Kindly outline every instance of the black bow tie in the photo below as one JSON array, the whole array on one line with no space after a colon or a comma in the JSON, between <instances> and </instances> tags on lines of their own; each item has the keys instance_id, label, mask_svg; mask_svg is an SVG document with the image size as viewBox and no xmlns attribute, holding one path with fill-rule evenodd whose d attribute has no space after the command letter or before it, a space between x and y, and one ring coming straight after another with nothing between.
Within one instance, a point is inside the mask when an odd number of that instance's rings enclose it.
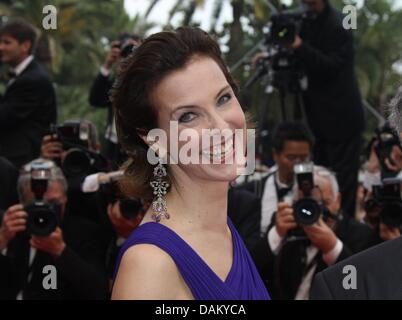
<instances>
[{"instance_id":1,"label":"black bow tie","mask_svg":"<svg viewBox=\"0 0 402 320\"><path fill-rule=\"evenodd\" d=\"M11 71L8 71L8 76L10 80L16 77L18 75L14 72L16 71L9 70Z\"/></svg>"}]
</instances>

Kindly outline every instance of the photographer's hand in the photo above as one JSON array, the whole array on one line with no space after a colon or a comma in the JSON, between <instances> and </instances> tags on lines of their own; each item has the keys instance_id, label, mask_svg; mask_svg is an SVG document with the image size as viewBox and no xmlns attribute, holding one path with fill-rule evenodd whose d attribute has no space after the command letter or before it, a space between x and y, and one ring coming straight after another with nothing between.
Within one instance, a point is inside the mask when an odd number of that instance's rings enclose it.
<instances>
[{"instance_id":1,"label":"photographer's hand","mask_svg":"<svg viewBox=\"0 0 402 320\"><path fill-rule=\"evenodd\" d=\"M267 57L268 56L267 52L260 52L256 54L252 57L251 62L252 67L255 68L257 67L257 64L260 59L263 59Z\"/></svg>"},{"instance_id":2,"label":"photographer's hand","mask_svg":"<svg viewBox=\"0 0 402 320\"><path fill-rule=\"evenodd\" d=\"M321 216L318 221L314 224L310 226L304 226L303 228L307 236L315 247L316 247L324 254L330 252L336 245L337 241L337 237L331 228L323 221Z\"/></svg>"},{"instance_id":3,"label":"photographer's hand","mask_svg":"<svg viewBox=\"0 0 402 320\"><path fill-rule=\"evenodd\" d=\"M303 44L303 40L299 37L301 36L296 35L295 39L292 45L293 50L294 49L298 49Z\"/></svg>"},{"instance_id":4,"label":"photographer's hand","mask_svg":"<svg viewBox=\"0 0 402 320\"><path fill-rule=\"evenodd\" d=\"M375 147L378 145L378 141L374 141L371 146L369 158L367 164L367 171L370 173L375 173L380 171L381 169L380 161L379 160L377 155L375 151Z\"/></svg>"},{"instance_id":5,"label":"photographer's hand","mask_svg":"<svg viewBox=\"0 0 402 320\"><path fill-rule=\"evenodd\" d=\"M30 245L34 248L41 251L48 253L56 257L60 256L64 250L66 246L63 237L62 231L58 226L55 231L48 236L46 237L39 237L33 236L30 241Z\"/></svg>"},{"instance_id":6,"label":"photographer's hand","mask_svg":"<svg viewBox=\"0 0 402 320\"><path fill-rule=\"evenodd\" d=\"M141 217L142 216L138 215L134 218L130 220L125 219L122 215L120 211L120 205L118 200L117 202L113 204L109 204L107 208L107 212L110 220L113 225L115 230L118 235L119 236L126 239L131 233L138 225L141 221Z\"/></svg>"},{"instance_id":7,"label":"photographer's hand","mask_svg":"<svg viewBox=\"0 0 402 320\"><path fill-rule=\"evenodd\" d=\"M386 166L392 171L398 172L402 170L402 149L398 146L393 146L390 156L390 159L386 158L385 161L384 160ZM390 160L391 158L392 162Z\"/></svg>"},{"instance_id":8,"label":"photographer's hand","mask_svg":"<svg viewBox=\"0 0 402 320\"><path fill-rule=\"evenodd\" d=\"M15 237L17 233L26 230L26 220L27 214L24 210L23 206L21 204L17 204L8 208L4 214L2 223L0 227L0 251L7 247L9 242Z\"/></svg>"},{"instance_id":9,"label":"photographer's hand","mask_svg":"<svg viewBox=\"0 0 402 320\"><path fill-rule=\"evenodd\" d=\"M111 44L111 48L108 53L106 57L106 60L104 66L107 70L110 70L113 66L120 58L121 57L120 53L120 49L115 46L120 43L117 41L113 41Z\"/></svg>"},{"instance_id":10,"label":"photographer's hand","mask_svg":"<svg viewBox=\"0 0 402 320\"><path fill-rule=\"evenodd\" d=\"M59 141L55 140L55 136L49 135L47 135L43 137L41 147L41 157L43 158L52 160L56 158L60 158L63 151L63 147L62 145Z\"/></svg>"},{"instance_id":11,"label":"photographer's hand","mask_svg":"<svg viewBox=\"0 0 402 320\"><path fill-rule=\"evenodd\" d=\"M396 227L393 228L386 225L382 223L380 223L380 227L379 232L380 230L380 236L383 241L393 240L401 236L400 229Z\"/></svg>"},{"instance_id":12,"label":"photographer's hand","mask_svg":"<svg viewBox=\"0 0 402 320\"><path fill-rule=\"evenodd\" d=\"M287 235L288 231L297 227L297 224L294 217L292 208L288 203L282 202L278 204L278 210L276 214L276 218L275 225L279 236L284 237Z\"/></svg>"}]
</instances>

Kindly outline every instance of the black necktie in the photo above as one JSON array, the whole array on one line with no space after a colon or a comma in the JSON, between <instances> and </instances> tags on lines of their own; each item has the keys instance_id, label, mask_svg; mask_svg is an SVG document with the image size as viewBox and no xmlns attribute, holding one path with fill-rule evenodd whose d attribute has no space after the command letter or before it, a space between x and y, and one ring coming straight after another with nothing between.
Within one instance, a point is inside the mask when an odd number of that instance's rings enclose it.
<instances>
[{"instance_id":1,"label":"black necktie","mask_svg":"<svg viewBox=\"0 0 402 320\"><path fill-rule=\"evenodd\" d=\"M282 201L284 197L285 196L293 189L293 185L291 185L287 187L281 187L279 186L275 176L274 177L274 183L277 195L277 197L278 201Z\"/></svg>"},{"instance_id":2,"label":"black necktie","mask_svg":"<svg viewBox=\"0 0 402 320\"><path fill-rule=\"evenodd\" d=\"M285 196L292 190L292 187L289 187L285 188L278 188L277 191L277 195L278 199L282 200L284 197Z\"/></svg>"},{"instance_id":3,"label":"black necktie","mask_svg":"<svg viewBox=\"0 0 402 320\"><path fill-rule=\"evenodd\" d=\"M8 74L9 80L10 80L14 79L16 76L16 75L15 71L10 70L9 72L8 70Z\"/></svg>"}]
</instances>

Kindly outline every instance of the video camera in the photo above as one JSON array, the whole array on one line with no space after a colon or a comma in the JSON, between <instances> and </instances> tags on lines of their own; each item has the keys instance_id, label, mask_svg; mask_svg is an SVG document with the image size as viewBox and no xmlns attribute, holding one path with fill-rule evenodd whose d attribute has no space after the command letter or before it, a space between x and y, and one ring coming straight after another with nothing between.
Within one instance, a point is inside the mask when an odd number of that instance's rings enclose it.
<instances>
[{"instance_id":1,"label":"video camera","mask_svg":"<svg viewBox=\"0 0 402 320\"><path fill-rule=\"evenodd\" d=\"M28 213L27 222L27 232L32 235L43 237L50 235L57 227L60 223L61 207L57 204L46 202L43 198L47 190L49 179L50 181L51 169L49 163L33 163L31 167L31 189L34 195L34 200L31 204L26 205L24 209Z\"/></svg>"},{"instance_id":2,"label":"video camera","mask_svg":"<svg viewBox=\"0 0 402 320\"><path fill-rule=\"evenodd\" d=\"M90 150L90 123L83 121L75 121L69 120L60 125L51 125L51 134L57 136L57 140L63 145L63 150L67 151L62 163L60 164L66 176L77 176L87 174L90 172L92 167L98 168L104 165L104 161L98 153Z\"/></svg>"},{"instance_id":3,"label":"video camera","mask_svg":"<svg viewBox=\"0 0 402 320\"><path fill-rule=\"evenodd\" d=\"M296 35L298 35L301 26L301 22L307 17L307 11L303 9L297 10L291 10L279 11L273 14L272 15L268 24L270 32L266 34L266 39L265 37L266 44L270 44L277 45L283 47L288 47L292 45L295 39Z\"/></svg>"},{"instance_id":4,"label":"video camera","mask_svg":"<svg viewBox=\"0 0 402 320\"><path fill-rule=\"evenodd\" d=\"M382 185L373 185L373 198L366 201L365 208L369 222L376 224L381 222L390 227L402 227L402 209L401 180L396 178L387 178L382 180Z\"/></svg>"},{"instance_id":5,"label":"video camera","mask_svg":"<svg viewBox=\"0 0 402 320\"><path fill-rule=\"evenodd\" d=\"M280 11L274 8L274 12L271 16L267 25L266 31L264 33L264 45L268 54L257 63L257 70L254 76L247 82L246 87L250 86L258 79L263 76L268 75L268 80L272 86L284 92L290 92L296 94L307 89L307 78L300 65L298 65L294 51L291 46L299 33L303 20L309 17L309 13L304 6L294 10L284 10Z\"/></svg>"}]
</instances>

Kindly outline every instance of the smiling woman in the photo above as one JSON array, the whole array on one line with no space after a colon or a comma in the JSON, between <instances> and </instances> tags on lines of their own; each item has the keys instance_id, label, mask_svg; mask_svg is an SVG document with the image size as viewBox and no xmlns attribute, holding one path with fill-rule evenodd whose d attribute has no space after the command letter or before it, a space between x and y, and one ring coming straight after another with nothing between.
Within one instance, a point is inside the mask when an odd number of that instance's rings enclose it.
<instances>
[{"instance_id":1,"label":"smiling woman","mask_svg":"<svg viewBox=\"0 0 402 320\"><path fill-rule=\"evenodd\" d=\"M245 116L236 97L237 88L222 58L218 45L208 34L197 28L181 28L174 32L162 32L149 37L123 65L113 95L118 136L131 158L125 168L126 178L121 186L128 196L155 197L153 205L145 215L142 223L131 235L125 243L118 259L112 299L270 299L243 242L227 216L227 195L229 183L237 177L236 163L223 161L239 152L233 140L235 130L245 129ZM185 164L179 161L162 166L161 161L155 168L148 160L147 155L150 150L158 150L155 155L160 158L161 142L149 138L148 133L153 129L163 130L169 138L172 121L176 123L179 134L190 128L189 143L201 148L198 157L220 161ZM229 136L207 147L202 144L204 130L212 130L218 133L229 132ZM184 148L185 142L178 140L177 145L178 150ZM167 154L171 154L170 145L168 140L165 146ZM168 191L165 171L171 186Z\"/></svg>"}]
</instances>

